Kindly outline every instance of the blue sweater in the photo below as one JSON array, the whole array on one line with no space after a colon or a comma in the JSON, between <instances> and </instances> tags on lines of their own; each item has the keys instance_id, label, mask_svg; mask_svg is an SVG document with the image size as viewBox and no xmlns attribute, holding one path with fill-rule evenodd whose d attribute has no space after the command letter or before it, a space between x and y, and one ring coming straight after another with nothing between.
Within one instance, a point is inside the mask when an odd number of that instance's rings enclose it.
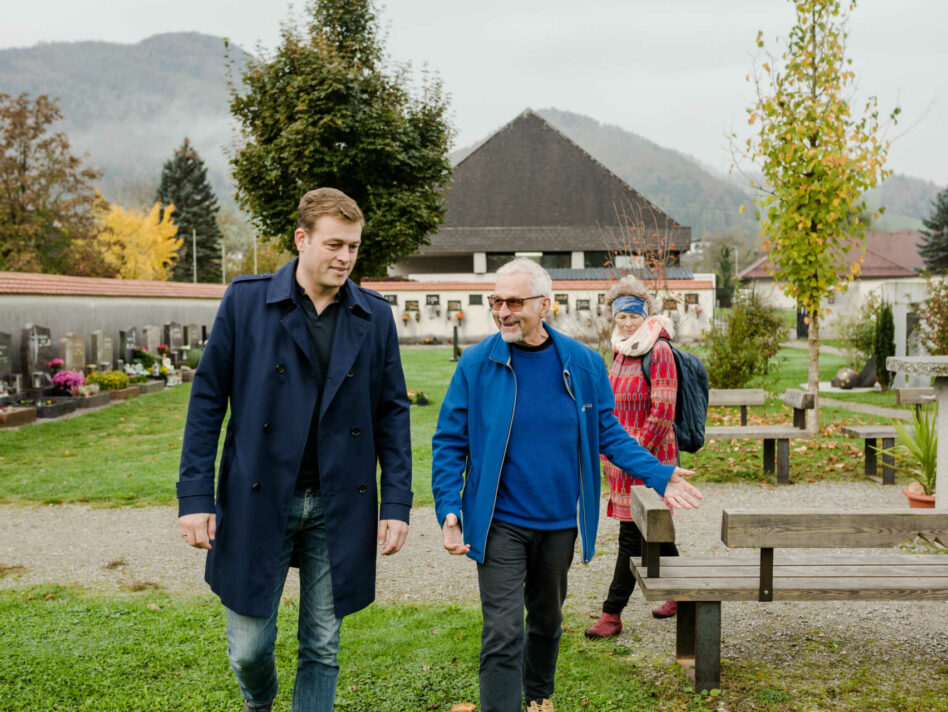
<instances>
[{"instance_id":1,"label":"blue sweater","mask_svg":"<svg viewBox=\"0 0 948 712\"><path fill-rule=\"evenodd\" d=\"M501 474L495 512L496 519L531 529L556 530L576 527L577 505L579 496L578 419L575 405L565 387L562 364L550 338L542 347L533 349L517 347L511 349L511 362L516 380L517 396L509 443Z\"/></svg>"}]
</instances>

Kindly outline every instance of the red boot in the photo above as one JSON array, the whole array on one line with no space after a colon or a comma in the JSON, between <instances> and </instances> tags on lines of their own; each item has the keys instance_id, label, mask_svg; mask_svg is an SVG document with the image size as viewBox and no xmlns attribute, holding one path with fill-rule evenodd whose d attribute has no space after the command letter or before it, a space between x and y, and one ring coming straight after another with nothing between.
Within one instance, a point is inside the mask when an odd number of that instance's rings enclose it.
<instances>
[{"instance_id":1,"label":"red boot","mask_svg":"<svg viewBox=\"0 0 948 712\"><path fill-rule=\"evenodd\" d=\"M622 624L620 614L615 614L603 613L596 623L585 631L585 637L592 639L600 639L618 636L622 630Z\"/></svg>"},{"instance_id":2,"label":"red boot","mask_svg":"<svg viewBox=\"0 0 948 712\"><path fill-rule=\"evenodd\" d=\"M651 611L653 616L653 617L661 619L675 616L677 612L677 601L667 601Z\"/></svg>"}]
</instances>

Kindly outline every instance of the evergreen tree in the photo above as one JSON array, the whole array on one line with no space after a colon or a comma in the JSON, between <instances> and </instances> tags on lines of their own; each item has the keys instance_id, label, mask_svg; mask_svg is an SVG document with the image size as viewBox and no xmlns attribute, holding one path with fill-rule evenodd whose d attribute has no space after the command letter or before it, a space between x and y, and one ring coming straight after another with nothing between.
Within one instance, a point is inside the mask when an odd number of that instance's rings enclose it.
<instances>
[{"instance_id":1,"label":"evergreen tree","mask_svg":"<svg viewBox=\"0 0 948 712\"><path fill-rule=\"evenodd\" d=\"M731 246L723 243L720 248L717 269L718 285L717 283L716 294L719 306L723 308L731 308L735 286L734 283L734 271L733 250Z\"/></svg>"},{"instance_id":2,"label":"evergreen tree","mask_svg":"<svg viewBox=\"0 0 948 712\"><path fill-rule=\"evenodd\" d=\"M892 375L887 369L886 362L887 357L895 355L895 330L892 310L889 303L883 302L877 317L874 344L874 355L877 378L884 391L888 389L891 383Z\"/></svg>"},{"instance_id":3,"label":"evergreen tree","mask_svg":"<svg viewBox=\"0 0 948 712\"><path fill-rule=\"evenodd\" d=\"M175 150L174 156L164 164L156 198L163 206L174 205L172 219L178 228L177 235L183 242L178 254L171 277L172 281L194 281L193 237L196 233L197 282L219 282L221 278L221 232L217 221L218 205L217 200L208 182L206 165L186 137L181 147Z\"/></svg>"},{"instance_id":4,"label":"evergreen tree","mask_svg":"<svg viewBox=\"0 0 948 712\"><path fill-rule=\"evenodd\" d=\"M388 265L416 251L444 219L443 187L451 174L447 154L451 133L446 117L447 103L438 80L427 78L419 94L412 96L407 69L384 72L385 62L372 0L313 0L306 5L306 28L284 25L281 44L272 56L248 62L240 87L232 87L231 111L242 126L244 142L232 159L238 204L247 211L262 235L295 252L293 241L298 203L304 191L323 186L338 188L358 202L367 220L354 277L384 275Z\"/></svg>"},{"instance_id":5,"label":"evergreen tree","mask_svg":"<svg viewBox=\"0 0 948 712\"><path fill-rule=\"evenodd\" d=\"M924 236L924 243L920 246L919 251L928 269L936 273L943 273L948 272L948 188L940 192L932 202L933 211L928 219L923 219L923 224L926 229L921 231Z\"/></svg>"}]
</instances>

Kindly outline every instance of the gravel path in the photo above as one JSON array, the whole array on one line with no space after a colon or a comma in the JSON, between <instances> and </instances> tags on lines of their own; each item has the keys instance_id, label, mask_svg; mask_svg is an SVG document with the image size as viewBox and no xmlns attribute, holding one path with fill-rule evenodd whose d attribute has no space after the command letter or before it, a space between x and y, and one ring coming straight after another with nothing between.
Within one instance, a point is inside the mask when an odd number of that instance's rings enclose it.
<instances>
[{"instance_id":1,"label":"gravel path","mask_svg":"<svg viewBox=\"0 0 948 712\"><path fill-rule=\"evenodd\" d=\"M0 505L0 588L15 588L42 583L74 584L105 592L155 586L182 594L205 594L202 552L184 547L177 534L175 510L169 507L102 509L71 505L34 506ZM722 608L724 657L748 655L765 660L772 655L787 656L786 646L769 644L784 639L800 640L827 639L849 641L853 648L846 654L857 655L864 644L881 642L906 654L948 662L948 604L941 602L861 602L857 603L725 603ZM813 485L794 485L778 488L738 484L704 484L705 503L701 510L675 514L679 546L684 555L726 554L728 550L720 542L721 509L759 506L826 507L836 506L905 508L905 501L898 489L869 483L821 483ZM380 559L378 567L378 601L389 603L446 603L477 605L476 565L468 559L444 554L432 508L417 508L405 548L397 555ZM571 572L566 612L585 617L598 612L614 567L617 524L602 518L597 555L589 566L578 564L578 553ZM674 623L651 619L652 604L636 593L623 617L627 629L620 640L635 646L636 654L669 658L674 645ZM298 592L298 581L294 572L286 583L289 596ZM905 626L906 619L919 617L926 621L926 626Z\"/></svg>"}]
</instances>

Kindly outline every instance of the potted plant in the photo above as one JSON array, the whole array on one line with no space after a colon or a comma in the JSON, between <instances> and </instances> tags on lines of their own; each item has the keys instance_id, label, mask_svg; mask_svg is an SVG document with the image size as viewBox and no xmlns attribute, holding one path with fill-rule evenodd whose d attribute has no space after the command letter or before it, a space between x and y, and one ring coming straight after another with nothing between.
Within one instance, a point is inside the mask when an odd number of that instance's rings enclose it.
<instances>
[{"instance_id":1,"label":"potted plant","mask_svg":"<svg viewBox=\"0 0 948 712\"><path fill-rule=\"evenodd\" d=\"M909 427L899 420L892 421L900 442L891 448L878 451L896 458L899 470L909 473L913 478L913 482L903 488L902 492L908 499L910 508L933 508L935 500L937 438L935 430L935 421L926 413L922 414L916 413Z\"/></svg>"}]
</instances>

